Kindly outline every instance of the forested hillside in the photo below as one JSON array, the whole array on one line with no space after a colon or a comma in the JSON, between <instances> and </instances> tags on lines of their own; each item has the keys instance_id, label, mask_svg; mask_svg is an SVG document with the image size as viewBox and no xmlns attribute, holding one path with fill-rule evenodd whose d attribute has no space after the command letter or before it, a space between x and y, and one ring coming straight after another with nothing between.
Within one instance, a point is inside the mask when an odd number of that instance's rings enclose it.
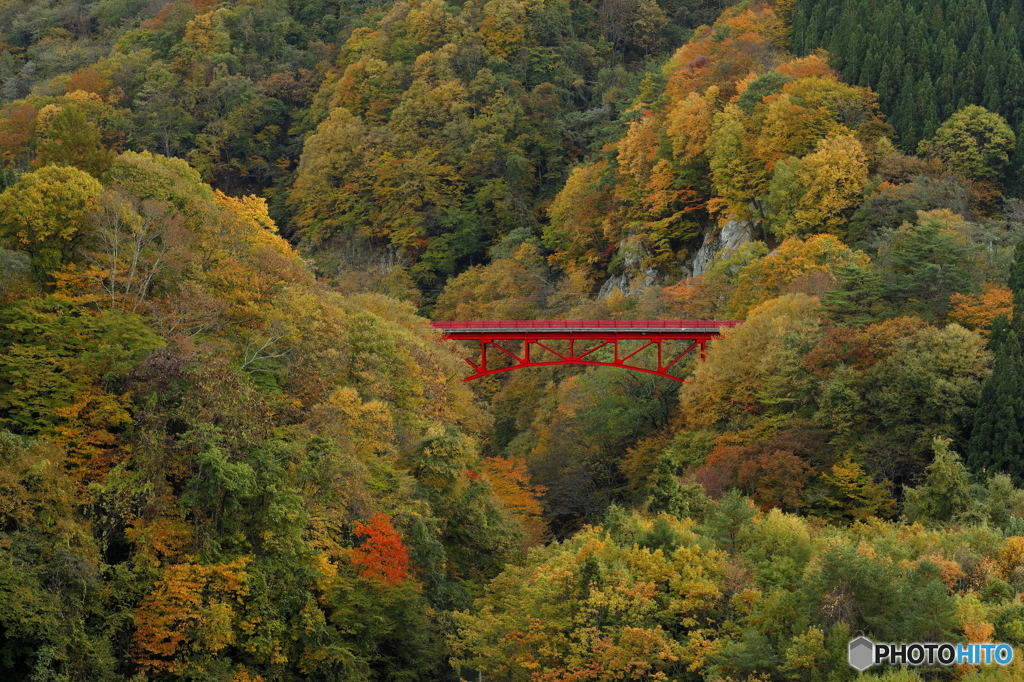
<instances>
[{"instance_id":1,"label":"forested hillside","mask_svg":"<svg viewBox=\"0 0 1024 682\"><path fill-rule=\"evenodd\" d=\"M814 0L797 0L794 16L793 46L797 54L806 54L822 47L828 51L831 64L840 71L847 82L872 88L878 93L880 105L899 134L899 147L913 154L921 141L932 137L939 124L966 105L975 104L1002 115L1019 137L1024 119L1024 69L1022 23L1024 7L1016 0L919 0L912 2L837 2ZM1018 150L1011 182L1012 196L1024 196L1024 177L1020 170L1024 150Z\"/></svg>"},{"instance_id":2,"label":"forested hillside","mask_svg":"<svg viewBox=\"0 0 1024 682\"><path fill-rule=\"evenodd\" d=\"M1021 178L1019 9L1014 4L519 0L364 3L177 0L169 3L0 0L0 679L29 682L412 680L779 682L1022 680L1024 665L855 671L845 662L848 640L1024 643L1024 203L1014 197ZM734 319L743 323L673 368L686 383L621 369L563 366L506 372L467 383L460 349L439 344L428 319Z\"/></svg>"}]
</instances>

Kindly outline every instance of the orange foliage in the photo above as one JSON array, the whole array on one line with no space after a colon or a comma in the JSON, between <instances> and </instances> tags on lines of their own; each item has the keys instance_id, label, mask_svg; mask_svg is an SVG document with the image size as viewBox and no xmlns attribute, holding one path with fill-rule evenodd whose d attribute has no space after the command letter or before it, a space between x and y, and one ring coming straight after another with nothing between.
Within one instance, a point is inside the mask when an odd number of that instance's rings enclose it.
<instances>
[{"instance_id":1,"label":"orange foliage","mask_svg":"<svg viewBox=\"0 0 1024 682\"><path fill-rule=\"evenodd\" d=\"M199 13L216 5L219 0L179 0L176 2L169 2L151 19L141 22L140 26L145 29L156 30L162 29L171 18L176 8L180 6L194 14Z\"/></svg>"},{"instance_id":2,"label":"orange foliage","mask_svg":"<svg viewBox=\"0 0 1024 682\"><path fill-rule=\"evenodd\" d=\"M238 615L236 605L247 592L245 567L249 562L249 557L243 557L229 563L209 566L187 563L170 566L162 571L152 590L143 599L136 613L134 643L135 661L145 669L175 673L183 671L189 654L215 654L235 642L234 622Z\"/></svg>"},{"instance_id":3,"label":"orange foliage","mask_svg":"<svg viewBox=\"0 0 1024 682\"><path fill-rule=\"evenodd\" d=\"M827 64L827 53L820 51L804 57L791 60L778 65L775 70L781 74L796 79L811 77L827 77L838 78L838 74Z\"/></svg>"},{"instance_id":4,"label":"orange foliage","mask_svg":"<svg viewBox=\"0 0 1024 682\"><path fill-rule=\"evenodd\" d=\"M250 673L246 666L240 664L232 676L230 682L264 682L266 678L260 675L254 675Z\"/></svg>"},{"instance_id":5,"label":"orange foliage","mask_svg":"<svg viewBox=\"0 0 1024 682\"><path fill-rule=\"evenodd\" d=\"M722 494L730 488L739 488L752 497L764 511L772 508L793 509L803 506L802 492L814 470L811 461L823 451L825 444L821 433L814 431L791 431L781 433L767 441L754 442L748 445L738 445L725 441L719 442L702 466L695 471L695 478L712 494Z\"/></svg>"},{"instance_id":6,"label":"orange foliage","mask_svg":"<svg viewBox=\"0 0 1024 682\"><path fill-rule=\"evenodd\" d=\"M723 99L727 99L736 94L736 84L751 72L760 70L761 65L773 62L785 40L786 27L773 10L763 5L753 9L739 10L735 8L726 11L713 27L705 29L704 33L679 49L665 66L664 70L669 79L666 90L672 99L680 101L690 92L701 92L711 85L720 86Z\"/></svg>"},{"instance_id":7,"label":"orange foliage","mask_svg":"<svg viewBox=\"0 0 1024 682\"><path fill-rule=\"evenodd\" d=\"M367 525L356 521L354 533L357 537L365 538L362 544L351 551L353 564L360 568L359 574L364 579L390 586L401 584L407 578L409 566L408 552L400 535L393 526L389 514L378 513L371 518Z\"/></svg>"},{"instance_id":8,"label":"orange foliage","mask_svg":"<svg viewBox=\"0 0 1024 682\"><path fill-rule=\"evenodd\" d=\"M744 446L720 444L715 446L703 465L697 469L694 475L695 480L701 484L710 495L717 496L725 494L728 490L737 486L737 473L744 460Z\"/></svg>"},{"instance_id":9,"label":"orange foliage","mask_svg":"<svg viewBox=\"0 0 1024 682\"><path fill-rule=\"evenodd\" d=\"M363 117L367 122L377 124L386 122L388 115L401 98L401 73L388 63L378 59L364 57L347 66L337 85L333 96L332 103L346 108L354 115Z\"/></svg>"},{"instance_id":10,"label":"orange foliage","mask_svg":"<svg viewBox=\"0 0 1024 682\"><path fill-rule=\"evenodd\" d=\"M60 423L53 428L52 440L67 450L71 477L84 488L90 482L102 481L115 465L127 458L128 452L116 447L117 438L113 432L132 421L128 410L128 395L110 395L97 386L93 385L86 388L72 398L69 404L53 408L53 414L60 418Z\"/></svg>"},{"instance_id":11,"label":"orange foliage","mask_svg":"<svg viewBox=\"0 0 1024 682\"><path fill-rule=\"evenodd\" d=\"M675 285L664 288L661 292L661 296L675 316L691 319L713 318L720 310L725 303L730 290L729 281L704 274L696 277L689 277Z\"/></svg>"},{"instance_id":12,"label":"orange foliage","mask_svg":"<svg viewBox=\"0 0 1024 682\"><path fill-rule=\"evenodd\" d=\"M130 523L125 533L130 542L134 545L137 557L155 568L182 558L183 550L190 545L193 539L192 528L180 518L169 516L161 516L153 520L136 519ZM172 496L162 496L149 499L151 506L161 503L169 507L175 503Z\"/></svg>"},{"instance_id":13,"label":"orange foliage","mask_svg":"<svg viewBox=\"0 0 1024 682\"><path fill-rule=\"evenodd\" d=\"M1022 566L1024 566L1024 537L1018 536L1014 536L1007 539L1005 544L1000 551L998 559L999 568L1004 578L1008 580L1012 579L1016 571Z\"/></svg>"},{"instance_id":14,"label":"orange foliage","mask_svg":"<svg viewBox=\"0 0 1024 682\"><path fill-rule=\"evenodd\" d=\"M810 474L810 465L789 449L768 449L760 451L754 450L757 454L743 463L738 472L737 481L742 488L750 489L752 496L764 511L772 508L789 509L803 507L802 491L806 484Z\"/></svg>"},{"instance_id":15,"label":"orange foliage","mask_svg":"<svg viewBox=\"0 0 1024 682\"><path fill-rule=\"evenodd\" d=\"M951 590L955 590L961 585L961 581L965 580L966 576L958 562L936 555L928 555L920 558L934 564L940 571L940 580ZM916 570L920 564L920 560L914 561L903 560L900 567Z\"/></svg>"},{"instance_id":16,"label":"orange foliage","mask_svg":"<svg viewBox=\"0 0 1024 682\"><path fill-rule=\"evenodd\" d=\"M543 486L533 485L524 459L515 457L489 457L484 460L482 467L485 475L490 482L493 490L505 506L516 518L527 534L527 546L533 546L543 543L549 534L546 525L543 521L543 508L539 500L542 493L547 489Z\"/></svg>"},{"instance_id":17,"label":"orange foliage","mask_svg":"<svg viewBox=\"0 0 1024 682\"><path fill-rule=\"evenodd\" d=\"M990 642L995 630L994 626L990 623L986 622L981 622L977 623L964 623L962 627L968 643L986 643Z\"/></svg>"},{"instance_id":18,"label":"orange foliage","mask_svg":"<svg viewBox=\"0 0 1024 682\"><path fill-rule=\"evenodd\" d=\"M77 91L83 91L91 93L105 94L110 84L99 72L93 65L81 68L72 73L65 87L65 92L69 93Z\"/></svg>"},{"instance_id":19,"label":"orange foliage","mask_svg":"<svg viewBox=\"0 0 1024 682\"><path fill-rule=\"evenodd\" d=\"M968 294L954 293L950 298L951 308L949 315L950 321L956 322L969 329L976 330L987 336L996 317L1002 314L1011 317L1013 305L1013 293L1010 289L989 283L985 283L983 294Z\"/></svg>"},{"instance_id":20,"label":"orange foliage","mask_svg":"<svg viewBox=\"0 0 1024 682\"><path fill-rule=\"evenodd\" d=\"M27 143L34 137L38 112L35 107L27 103L11 104L4 108L2 118L0 118L0 159L5 168L16 163L20 157L28 151Z\"/></svg>"},{"instance_id":21,"label":"orange foliage","mask_svg":"<svg viewBox=\"0 0 1024 682\"><path fill-rule=\"evenodd\" d=\"M832 327L814 349L805 355L802 365L805 369L823 377L828 376L834 367L840 364L847 364L860 371L865 371L892 353L896 346L911 339L930 326L917 317L898 317L860 329L844 327Z\"/></svg>"}]
</instances>

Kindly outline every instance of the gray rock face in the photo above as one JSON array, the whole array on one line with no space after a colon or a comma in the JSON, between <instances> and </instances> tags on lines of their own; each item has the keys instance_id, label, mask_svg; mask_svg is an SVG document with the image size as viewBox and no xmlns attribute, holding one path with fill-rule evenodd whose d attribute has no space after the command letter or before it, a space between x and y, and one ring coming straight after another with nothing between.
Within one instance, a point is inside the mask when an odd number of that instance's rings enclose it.
<instances>
[{"instance_id":1,"label":"gray rock face","mask_svg":"<svg viewBox=\"0 0 1024 682\"><path fill-rule=\"evenodd\" d=\"M636 294L644 288L654 285L658 277L658 272L651 268L646 268L642 265L644 258L648 255L641 242L634 236L628 236L620 242L619 248L623 258L623 274L614 275L604 282L598 294L599 299L607 298L614 290L618 289L628 296Z\"/></svg>"},{"instance_id":2,"label":"gray rock face","mask_svg":"<svg viewBox=\"0 0 1024 682\"><path fill-rule=\"evenodd\" d=\"M748 221L729 220L719 229L705 233L703 244L690 258L684 267L684 271L688 269L690 276L698 276L706 271L715 257L725 256L753 239L754 225ZM658 272L650 268L643 268L641 264L646 253L639 240L632 236L628 236L621 241L619 247L623 256L623 274L610 276L602 285L598 294L599 299L607 298L616 288L628 296L636 294L645 287L653 286L658 281Z\"/></svg>"},{"instance_id":3,"label":"gray rock face","mask_svg":"<svg viewBox=\"0 0 1024 682\"><path fill-rule=\"evenodd\" d=\"M694 255L690 265L690 276L697 276L705 272L716 255L727 255L743 244L753 240L753 225L747 221L728 220L717 232L706 232L703 244Z\"/></svg>"},{"instance_id":4,"label":"gray rock face","mask_svg":"<svg viewBox=\"0 0 1024 682\"><path fill-rule=\"evenodd\" d=\"M614 275L608 278L602 285L599 291L597 298L602 299L609 297L614 290L618 289L624 293L628 293L629 287L629 278L624 274L619 275Z\"/></svg>"}]
</instances>

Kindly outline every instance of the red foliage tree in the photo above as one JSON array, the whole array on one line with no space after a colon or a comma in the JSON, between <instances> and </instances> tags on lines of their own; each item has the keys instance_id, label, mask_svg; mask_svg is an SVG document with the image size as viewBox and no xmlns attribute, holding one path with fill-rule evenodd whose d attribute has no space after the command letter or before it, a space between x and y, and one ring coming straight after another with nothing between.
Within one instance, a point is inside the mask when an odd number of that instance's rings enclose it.
<instances>
[{"instance_id":1,"label":"red foliage tree","mask_svg":"<svg viewBox=\"0 0 1024 682\"><path fill-rule=\"evenodd\" d=\"M371 518L367 524L356 521L354 533L357 537L365 538L361 544L352 550L352 563L359 568L359 573L362 578L385 585L397 585L404 582L408 574L409 564L408 552L400 535L391 523L391 516L379 512Z\"/></svg>"},{"instance_id":2,"label":"red foliage tree","mask_svg":"<svg viewBox=\"0 0 1024 682\"><path fill-rule=\"evenodd\" d=\"M817 430L800 428L779 433L770 439L743 445L721 442L716 446L703 465L694 472L695 478L715 497L732 488L738 488L753 498L762 509L780 508L784 510L797 509L803 506L803 490L811 476L826 463L827 442L826 433Z\"/></svg>"}]
</instances>

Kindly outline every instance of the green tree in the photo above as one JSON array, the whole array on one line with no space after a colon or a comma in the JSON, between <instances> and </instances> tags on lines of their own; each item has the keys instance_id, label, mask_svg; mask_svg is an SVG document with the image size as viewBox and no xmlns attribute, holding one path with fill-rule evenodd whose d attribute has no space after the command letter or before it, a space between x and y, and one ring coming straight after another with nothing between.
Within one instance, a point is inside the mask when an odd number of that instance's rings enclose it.
<instances>
[{"instance_id":1,"label":"green tree","mask_svg":"<svg viewBox=\"0 0 1024 682\"><path fill-rule=\"evenodd\" d=\"M934 137L919 144L919 153L936 156L951 168L971 179L999 183L1010 161L1010 157L1016 145L1016 137L1003 117L977 105L968 105L954 114L937 129Z\"/></svg>"},{"instance_id":2,"label":"green tree","mask_svg":"<svg viewBox=\"0 0 1024 682\"><path fill-rule=\"evenodd\" d=\"M36 165L71 165L98 177L108 169L115 154L103 144L101 133L96 124L89 120L83 108L75 103L69 102L55 112L51 111L56 105L43 108L40 113L40 122L37 129L40 138L37 147Z\"/></svg>"},{"instance_id":3,"label":"green tree","mask_svg":"<svg viewBox=\"0 0 1024 682\"><path fill-rule=\"evenodd\" d=\"M102 189L100 183L86 172L73 167L47 166L31 173L25 174L17 183L0 194L0 237L8 248L24 251L30 255L33 274L40 283L47 283L60 267L71 260L77 247L87 242L91 235L90 213L97 208Z\"/></svg>"},{"instance_id":4,"label":"green tree","mask_svg":"<svg viewBox=\"0 0 1024 682\"><path fill-rule=\"evenodd\" d=\"M1008 279L1008 286L1013 293L1013 320L1024 320L1024 240L1020 240L1017 244L1014 251L1014 259L1010 266L1010 271ZM1018 321L1017 325L1019 329L1020 323Z\"/></svg>"},{"instance_id":5,"label":"green tree","mask_svg":"<svg viewBox=\"0 0 1024 682\"><path fill-rule=\"evenodd\" d=\"M883 274L885 298L899 310L916 314L927 320L941 320L949 309L950 296L954 293L976 292L978 285L973 267L973 247L935 217L922 215L916 224L906 224L893 234L889 243L881 252L878 259Z\"/></svg>"},{"instance_id":6,"label":"green tree","mask_svg":"<svg viewBox=\"0 0 1024 682\"><path fill-rule=\"evenodd\" d=\"M993 325L990 344L995 354L993 371L983 386L969 444L967 460L972 469L1008 473L1017 481L1024 480L1024 434L1021 429L1024 424L1024 353L1022 353L1019 317L1015 316L1013 325L1004 316L1000 316ZM1014 272L1020 266L1015 261ZM1014 295L1018 299L1019 288Z\"/></svg>"},{"instance_id":7,"label":"green tree","mask_svg":"<svg viewBox=\"0 0 1024 682\"><path fill-rule=\"evenodd\" d=\"M899 473L890 468L887 477L914 476L932 448L933 437L956 438L966 431L975 412L984 380L988 373L990 357L980 336L953 323L942 329L923 328L907 340L897 340L864 375L863 392L866 409L875 417L878 432L884 433L892 449L887 456L889 467L903 466Z\"/></svg>"},{"instance_id":8,"label":"green tree","mask_svg":"<svg viewBox=\"0 0 1024 682\"><path fill-rule=\"evenodd\" d=\"M753 152L746 140L748 132L745 126L746 118L738 106L730 105L715 115L709 150L713 189L722 199L729 216L744 219L752 216L752 204L758 213L763 212L755 200L763 194L770 177L762 162L753 156Z\"/></svg>"},{"instance_id":9,"label":"green tree","mask_svg":"<svg viewBox=\"0 0 1024 682\"><path fill-rule=\"evenodd\" d=\"M103 577L107 569L87 520L76 514L76 490L65 470L65 452L45 439L29 439L0 429L0 571L0 676L10 679L68 680L85 678L105 682L121 681L114 646L104 630L123 622L124 615Z\"/></svg>"},{"instance_id":10,"label":"green tree","mask_svg":"<svg viewBox=\"0 0 1024 682\"><path fill-rule=\"evenodd\" d=\"M934 460L927 468L925 481L916 488L904 488L904 515L910 522L922 522L928 524L940 524L952 522L969 509L971 501L970 476L959 455L950 449L951 439L935 438L933 442Z\"/></svg>"},{"instance_id":11,"label":"green tree","mask_svg":"<svg viewBox=\"0 0 1024 682\"><path fill-rule=\"evenodd\" d=\"M0 309L0 423L14 431L28 435L46 435L67 447L80 477L97 479L113 464L106 453L115 445L115 434L131 422L128 395L110 388L128 373L143 356L164 343L137 315L111 310L96 313L83 305L71 303L52 297L26 299Z\"/></svg>"},{"instance_id":12,"label":"green tree","mask_svg":"<svg viewBox=\"0 0 1024 682\"><path fill-rule=\"evenodd\" d=\"M833 273L838 285L826 293L822 300L822 307L830 320L841 325L858 327L877 322L885 315L886 311L881 278L871 266L849 265L837 265Z\"/></svg>"}]
</instances>

